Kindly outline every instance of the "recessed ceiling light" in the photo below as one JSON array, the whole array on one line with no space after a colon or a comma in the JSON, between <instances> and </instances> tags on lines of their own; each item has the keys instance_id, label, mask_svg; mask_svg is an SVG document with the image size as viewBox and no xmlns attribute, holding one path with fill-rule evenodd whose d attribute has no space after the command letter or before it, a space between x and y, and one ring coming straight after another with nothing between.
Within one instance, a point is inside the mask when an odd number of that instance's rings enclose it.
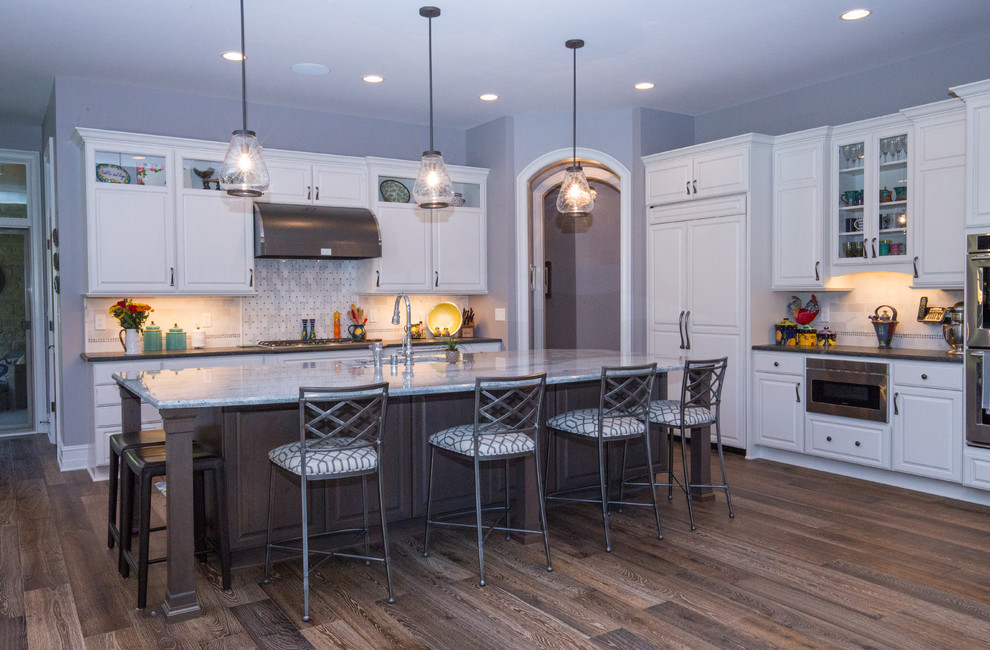
<instances>
[{"instance_id":1,"label":"recessed ceiling light","mask_svg":"<svg viewBox=\"0 0 990 650\"><path fill-rule=\"evenodd\" d=\"M380 83L384 81L383 77L379 75L370 74L363 77L363 80L368 83Z\"/></svg>"},{"instance_id":2,"label":"recessed ceiling light","mask_svg":"<svg viewBox=\"0 0 990 650\"><path fill-rule=\"evenodd\" d=\"M848 21L858 20L866 17L870 15L872 11L865 9L854 9L844 13L839 17L843 20Z\"/></svg>"},{"instance_id":3,"label":"recessed ceiling light","mask_svg":"<svg viewBox=\"0 0 990 650\"><path fill-rule=\"evenodd\" d=\"M309 76L315 76L328 74L330 70L327 66L315 63L298 63L291 66L292 71L298 74Z\"/></svg>"},{"instance_id":4,"label":"recessed ceiling light","mask_svg":"<svg viewBox=\"0 0 990 650\"><path fill-rule=\"evenodd\" d=\"M237 51L229 51L223 53L222 56L225 60L238 62L245 58L242 56L241 52Z\"/></svg>"},{"instance_id":5,"label":"recessed ceiling light","mask_svg":"<svg viewBox=\"0 0 990 650\"><path fill-rule=\"evenodd\" d=\"M655 84L651 82L641 82L635 84L634 88L638 90L646 90L654 88Z\"/></svg>"},{"instance_id":6,"label":"recessed ceiling light","mask_svg":"<svg viewBox=\"0 0 990 650\"><path fill-rule=\"evenodd\" d=\"M491 93L485 93L487 94L482 94L479 98L484 101L494 101L498 99L498 95Z\"/></svg>"}]
</instances>

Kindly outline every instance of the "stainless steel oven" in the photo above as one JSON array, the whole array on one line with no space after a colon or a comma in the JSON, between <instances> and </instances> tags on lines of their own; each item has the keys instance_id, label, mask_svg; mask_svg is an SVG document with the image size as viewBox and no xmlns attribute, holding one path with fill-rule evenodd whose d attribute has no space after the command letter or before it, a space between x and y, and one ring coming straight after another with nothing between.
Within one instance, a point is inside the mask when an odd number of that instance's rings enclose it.
<instances>
[{"instance_id":1,"label":"stainless steel oven","mask_svg":"<svg viewBox=\"0 0 990 650\"><path fill-rule=\"evenodd\" d=\"M887 422L887 397L888 373L887 364L833 359L809 356L806 360L806 411L865 420Z\"/></svg>"},{"instance_id":2,"label":"stainless steel oven","mask_svg":"<svg viewBox=\"0 0 990 650\"><path fill-rule=\"evenodd\" d=\"M987 389L986 374L987 364L990 360L990 234L974 234L967 237L967 260L965 310L966 370L966 418L966 440L969 445L990 447L990 392L984 394Z\"/></svg>"}]
</instances>

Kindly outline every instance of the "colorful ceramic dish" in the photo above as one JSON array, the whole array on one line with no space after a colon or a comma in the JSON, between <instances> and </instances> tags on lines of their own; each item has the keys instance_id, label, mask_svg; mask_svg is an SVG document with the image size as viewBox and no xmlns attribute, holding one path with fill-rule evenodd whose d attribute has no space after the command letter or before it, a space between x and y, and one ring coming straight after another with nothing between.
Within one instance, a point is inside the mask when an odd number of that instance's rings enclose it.
<instances>
[{"instance_id":1,"label":"colorful ceramic dish","mask_svg":"<svg viewBox=\"0 0 990 650\"><path fill-rule=\"evenodd\" d=\"M428 329L434 338L449 338L456 337L462 325L462 314L460 308L456 305L450 302L441 302L434 307L430 312L427 319Z\"/></svg>"},{"instance_id":2,"label":"colorful ceramic dish","mask_svg":"<svg viewBox=\"0 0 990 650\"><path fill-rule=\"evenodd\" d=\"M118 165L106 163L96 164L96 176L98 180L102 182L126 184L130 184L130 175L124 168Z\"/></svg>"},{"instance_id":3,"label":"colorful ceramic dish","mask_svg":"<svg viewBox=\"0 0 990 650\"><path fill-rule=\"evenodd\" d=\"M390 179L383 181L380 185L380 192L385 201L390 202L408 203L411 197L409 189L399 181Z\"/></svg>"}]
</instances>

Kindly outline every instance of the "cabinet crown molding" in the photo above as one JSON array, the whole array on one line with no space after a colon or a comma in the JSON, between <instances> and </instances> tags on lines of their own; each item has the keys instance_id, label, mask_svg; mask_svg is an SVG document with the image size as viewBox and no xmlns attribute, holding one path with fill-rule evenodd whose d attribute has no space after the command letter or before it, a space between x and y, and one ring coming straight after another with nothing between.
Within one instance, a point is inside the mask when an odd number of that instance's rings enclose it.
<instances>
[{"instance_id":1,"label":"cabinet crown molding","mask_svg":"<svg viewBox=\"0 0 990 650\"><path fill-rule=\"evenodd\" d=\"M643 162L648 165L652 162L661 161L686 155L694 155L700 153L735 147L743 145L772 148L775 137L756 133L749 133L741 135L698 144L648 155L642 157Z\"/></svg>"}]
</instances>

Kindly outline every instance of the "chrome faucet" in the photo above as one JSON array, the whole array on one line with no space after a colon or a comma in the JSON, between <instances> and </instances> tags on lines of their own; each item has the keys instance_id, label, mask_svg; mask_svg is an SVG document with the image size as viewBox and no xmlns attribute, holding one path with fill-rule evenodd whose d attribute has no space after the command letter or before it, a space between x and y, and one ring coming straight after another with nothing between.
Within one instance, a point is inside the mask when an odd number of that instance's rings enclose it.
<instances>
[{"instance_id":1,"label":"chrome faucet","mask_svg":"<svg viewBox=\"0 0 990 650\"><path fill-rule=\"evenodd\" d=\"M413 365L413 356L411 340L411 307L409 298L406 293L400 293L396 297L392 322L394 326L400 324L400 299L404 299L406 310L406 321L405 332L403 340L403 354L405 358L405 364L409 366Z\"/></svg>"}]
</instances>

